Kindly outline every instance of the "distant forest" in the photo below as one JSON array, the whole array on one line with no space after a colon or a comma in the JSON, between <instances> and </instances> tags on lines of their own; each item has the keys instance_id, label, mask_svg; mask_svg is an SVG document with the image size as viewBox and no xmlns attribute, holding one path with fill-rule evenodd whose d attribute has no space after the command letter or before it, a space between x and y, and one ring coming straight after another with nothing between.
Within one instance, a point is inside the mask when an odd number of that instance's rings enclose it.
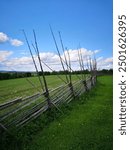
<instances>
[{"instance_id":1,"label":"distant forest","mask_svg":"<svg viewBox=\"0 0 130 150\"><path fill-rule=\"evenodd\" d=\"M36 72L10 72L6 71L8 72L0 72L0 80L4 80L11 79L19 78L32 77L37 75ZM45 70L44 75L48 76L46 75L52 75L61 74L59 75L69 74L69 72L67 71L54 71L52 72L46 71ZM113 73L113 69L108 69L110 70L104 69L103 70L99 70L97 71L97 75L107 75L105 74L112 75ZM87 70L83 71L74 71L70 73L72 74L87 74L91 73ZM38 72L41 77L42 73L43 72Z\"/></svg>"}]
</instances>

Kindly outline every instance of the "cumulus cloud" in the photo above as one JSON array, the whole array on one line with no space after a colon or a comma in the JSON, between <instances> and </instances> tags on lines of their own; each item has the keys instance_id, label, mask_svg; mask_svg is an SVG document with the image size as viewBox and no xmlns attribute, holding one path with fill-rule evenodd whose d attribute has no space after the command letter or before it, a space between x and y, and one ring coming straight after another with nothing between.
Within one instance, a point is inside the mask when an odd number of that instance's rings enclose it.
<instances>
[{"instance_id":1,"label":"cumulus cloud","mask_svg":"<svg viewBox=\"0 0 130 150\"><path fill-rule=\"evenodd\" d=\"M19 46L23 45L23 42L17 39L10 39L10 41L11 45L15 46Z\"/></svg>"},{"instance_id":2,"label":"cumulus cloud","mask_svg":"<svg viewBox=\"0 0 130 150\"><path fill-rule=\"evenodd\" d=\"M93 55L100 52L100 50L95 50L95 51L92 51L92 50L87 50L88 49L82 48L80 49L82 56L85 62L86 61L87 57L91 56L90 57L93 57ZM77 61L78 60L78 52L79 50L78 49L72 50L72 49L68 50L70 56L71 61ZM67 57L68 58L68 54L67 54L67 51L65 51L65 54ZM64 55L64 54L63 54ZM63 57L64 57L64 56Z\"/></svg>"},{"instance_id":3,"label":"cumulus cloud","mask_svg":"<svg viewBox=\"0 0 130 150\"><path fill-rule=\"evenodd\" d=\"M23 42L17 39L14 39L10 37L6 34L2 32L0 32L0 43L3 43L8 42L13 46L19 46L23 45Z\"/></svg>"},{"instance_id":4,"label":"cumulus cloud","mask_svg":"<svg viewBox=\"0 0 130 150\"><path fill-rule=\"evenodd\" d=\"M5 33L1 32L0 33L0 43L3 43L8 41L9 39L7 35Z\"/></svg>"},{"instance_id":5,"label":"cumulus cloud","mask_svg":"<svg viewBox=\"0 0 130 150\"><path fill-rule=\"evenodd\" d=\"M97 65L99 70L104 69L109 69L113 68L113 57L106 58L100 57L98 58L97 59Z\"/></svg>"},{"instance_id":6,"label":"cumulus cloud","mask_svg":"<svg viewBox=\"0 0 130 150\"><path fill-rule=\"evenodd\" d=\"M24 51L21 51L20 54L23 55L29 55L29 53Z\"/></svg>"},{"instance_id":7,"label":"cumulus cloud","mask_svg":"<svg viewBox=\"0 0 130 150\"><path fill-rule=\"evenodd\" d=\"M4 65L9 67L12 68L13 66L14 70L21 71L35 71L35 69L31 56L23 56L19 58L13 58L7 61L7 59L4 63ZM59 70L63 70L61 64L60 60L58 55L52 52L41 52L40 55L42 61L43 61L50 67L54 70L58 71ZM79 70L80 68L80 66L78 60L78 50L76 49L69 49L68 51L70 56L71 64L73 70ZM97 60L98 69L108 69L112 68L113 57L108 58L98 57ZM94 51L85 49L86 48L81 48L81 51L84 63L85 68L87 69L88 56L93 57L93 55ZM34 55L34 58L38 67L38 70L40 70L38 59L36 55ZM11 53L7 52L7 54L5 53L6 54L5 57L1 58L1 59L5 60ZM42 64L45 71L51 71L45 66L47 65ZM65 56L66 55L68 61L68 54L66 50L65 52ZM62 54L61 55L62 59L64 59L64 53ZM96 50L95 54L96 53L98 53L101 51Z\"/></svg>"},{"instance_id":8,"label":"cumulus cloud","mask_svg":"<svg viewBox=\"0 0 130 150\"><path fill-rule=\"evenodd\" d=\"M48 52L44 53L40 53L40 55L41 59L45 61L47 63L54 63L58 61L59 63L59 56L56 54L51 52Z\"/></svg>"},{"instance_id":9,"label":"cumulus cloud","mask_svg":"<svg viewBox=\"0 0 130 150\"><path fill-rule=\"evenodd\" d=\"M20 58L15 58L8 61L6 63L7 66L14 66L21 65L25 65L25 68L27 64L28 65L32 64L32 60L31 57L22 57Z\"/></svg>"},{"instance_id":10,"label":"cumulus cloud","mask_svg":"<svg viewBox=\"0 0 130 150\"><path fill-rule=\"evenodd\" d=\"M94 50L94 52L95 54L100 52L102 50Z\"/></svg>"},{"instance_id":11,"label":"cumulus cloud","mask_svg":"<svg viewBox=\"0 0 130 150\"><path fill-rule=\"evenodd\" d=\"M107 63L113 63L113 57L109 57L111 58L106 58L105 61Z\"/></svg>"},{"instance_id":12,"label":"cumulus cloud","mask_svg":"<svg viewBox=\"0 0 130 150\"><path fill-rule=\"evenodd\" d=\"M4 65L9 68L13 68L13 70L22 71L35 71L35 69L31 56L22 56L24 57L17 58L13 58L7 61L4 61ZM59 59L58 55L57 55L53 53L47 52L49 53L40 53L41 62L42 61L43 61L51 67L54 69L52 70L61 70L60 62ZM35 54L34 57L34 58L39 71L40 71L40 67L39 63L38 58ZM43 63L43 67L45 71L51 71L46 67Z\"/></svg>"},{"instance_id":13,"label":"cumulus cloud","mask_svg":"<svg viewBox=\"0 0 130 150\"><path fill-rule=\"evenodd\" d=\"M11 51L0 51L0 62L4 61L14 52Z\"/></svg>"},{"instance_id":14,"label":"cumulus cloud","mask_svg":"<svg viewBox=\"0 0 130 150\"><path fill-rule=\"evenodd\" d=\"M97 62L101 61L103 58L102 56L97 58Z\"/></svg>"}]
</instances>

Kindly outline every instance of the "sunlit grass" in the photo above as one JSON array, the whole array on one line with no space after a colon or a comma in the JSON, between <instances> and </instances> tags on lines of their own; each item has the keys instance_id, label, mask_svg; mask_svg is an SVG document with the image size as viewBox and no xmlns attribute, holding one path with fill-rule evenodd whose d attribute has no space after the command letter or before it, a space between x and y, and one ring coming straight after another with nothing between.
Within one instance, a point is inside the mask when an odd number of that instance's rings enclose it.
<instances>
[{"instance_id":1,"label":"sunlit grass","mask_svg":"<svg viewBox=\"0 0 130 150\"><path fill-rule=\"evenodd\" d=\"M98 81L95 87L93 87L91 91L85 93L78 98L73 100L71 103L59 107L62 111L62 113L56 109L48 111L35 120L31 122L26 126L20 130L20 133L13 130L12 135L8 135L2 136L1 149L6 150L6 149L15 150L19 149L20 150L24 150L22 149L29 150L113 150L113 115L112 106L113 102L112 97L113 97L112 80L112 76L101 76L103 77L98 77Z\"/></svg>"},{"instance_id":2,"label":"sunlit grass","mask_svg":"<svg viewBox=\"0 0 130 150\"><path fill-rule=\"evenodd\" d=\"M32 95L40 91L42 92L41 86L39 82L38 77L32 77L28 78L35 86L32 86L26 79L26 78L12 79L8 80L4 80L0 81L0 103L6 102L12 99L14 99L18 97L24 97ZM51 89L60 86L58 85L66 84L55 75L49 75L51 76L46 76L47 84L49 89ZM78 80L79 79L75 76L77 75L72 75L72 81ZM64 80L66 80L65 75L60 75L60 77ZM41 79L42 81L42 76ZM80 76L81 78L81 75Z\"/></svg>"}]
</instances>

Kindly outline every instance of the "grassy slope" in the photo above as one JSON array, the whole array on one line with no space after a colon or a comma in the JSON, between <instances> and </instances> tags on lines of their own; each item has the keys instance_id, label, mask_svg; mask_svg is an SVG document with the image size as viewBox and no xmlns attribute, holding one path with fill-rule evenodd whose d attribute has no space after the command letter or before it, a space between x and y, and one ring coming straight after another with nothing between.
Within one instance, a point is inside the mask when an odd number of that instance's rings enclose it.
<instances>
[{"instance_id":1,"label":"grassy slope","mask_svg":"<svg viewBox=\"0 0 130 150\"><path fill-rule=\"evenodd\" d=\"M31 95L38 92L37 89L36 89L30 84L29 84L25 78L20 78L18 79L2 80L0 82L0 103L6 102L7 101L11 99L13 99L19 97L23 97ZM49 89L57 87L62 84L64 84L64 82L59 79L56 75L49 75L51 76L46 76L47 82ZM36 88L37 86L40 91L41 89L41 87L39 81L37 77L31 77L29 78L28 78L32 83L36 85ZM77 80L77 78L74 74L72 77L73 81ZM64 80L65 80L65 75L60 75Z\"/></svg>"},{"instance_id":2,"label":"grassy slope","mask_svg":"<svg viewBox=\"0 0 130 150\"><path fill-rule=\"evenodd\" d=\"M71 110L69 110L69 112L58 119L52 122L34 136L32 141L27 145L25 145L25 149L34 150L72 150L70 149L77 150L112 150L112 76L103 76L98 78L98 83L96 87L89 92L89 94L84 94L78 101L74 101L70 104Z\"/></svg>"}]
</instances>

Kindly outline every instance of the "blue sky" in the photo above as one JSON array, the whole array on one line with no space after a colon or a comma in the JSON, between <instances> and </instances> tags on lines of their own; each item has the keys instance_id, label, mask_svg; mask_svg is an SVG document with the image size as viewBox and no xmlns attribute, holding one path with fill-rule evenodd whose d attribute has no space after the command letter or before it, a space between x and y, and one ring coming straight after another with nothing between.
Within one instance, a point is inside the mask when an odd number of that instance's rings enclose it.
<instances>
[{"instance_id":1,"label":"blue sky","mask_svg":"<svg viewBox=\"0 0 130 150\"><path fill-rule=\"evenodd\" d=\"M43 59L50 55L56 61L57 56L55 46L49 28L49 24L51 24L57 40L59 45L58 31L61 31L64 44L71 51L72 59L75 55L79 42L85 55L89 52L97 50L96 56L99 60L103 61L98 63L104 65L104 67L112 68L112 23L112 0L50 0L4 0L0 0L0 9L1 11L0 16L1 20L0 27L0 70L7 70L6 66L14 68L16 70L18 70L21 62L23 64L21 68L23 71L27 64L29 58L30 61L30 55L23 35L20 29L24 29L26 31L29 41L33 41L32 29L35 29L37 36L39 48ZM20 63L16 65L16 61ZM102 63L106 61L106 64ZM26 63L24 62L26 59Z\"/></svg>"}]
</instances>

